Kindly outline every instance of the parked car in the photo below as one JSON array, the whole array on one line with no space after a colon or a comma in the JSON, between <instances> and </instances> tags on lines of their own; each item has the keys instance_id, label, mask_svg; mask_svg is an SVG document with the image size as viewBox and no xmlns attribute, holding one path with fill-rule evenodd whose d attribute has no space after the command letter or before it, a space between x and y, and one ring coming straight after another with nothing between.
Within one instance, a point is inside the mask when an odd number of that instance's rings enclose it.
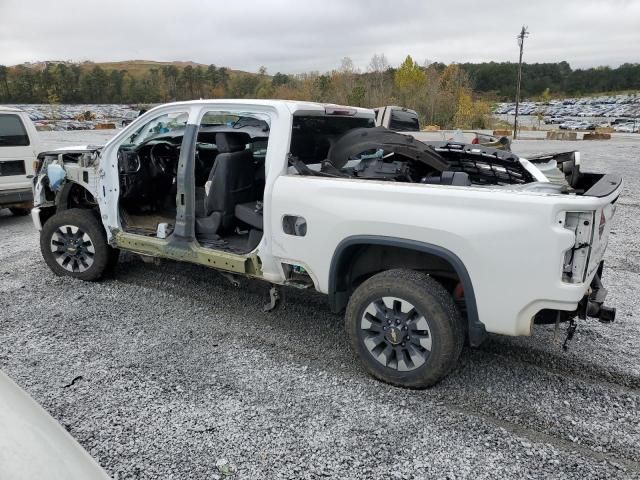
<instances>
[{"instance_id":1,"label":"parked car","mask_svg":"<svg viewBox=\"0 0 640 480\"><path fill-rule=\"evenodd\" d=\"M545 117L542 121L546 124L560 124L565 122L565 119L562 117Z\"/></svg>"},{"instance_id":2,"label":"parked car","mask_svg":"<svg viewBox=\"0 0 640 480\"><path fill-rule=\"evenodd\" d=\"M639 131L640 127L640 122L635 123L633 122L630 122L626 123L620 123L614 126L614 130L618 132L625 133L636 133Z\"/></svg>"},{"instance_id":3,"label":"parked car","mask_svg":"<svg viewBox=\"0 0 640 480\"><path fill-rule=\"evenodd\" d=\"M548 102L535 102L525 101L520 104L519 115L532 115L541 114L546 116L565 117L614 117L618 116L635 117L640 114L639 104L640 98L637 94L623 94L607 96L576 98L571 98L560 100L552 100ZM496 105L493 113L511 115L515 113L515 104L503 102Z\"/></svg>"},{"instance_id":4,"label":"parked car","mask_svg":"<svg viewBox=\"0 0 640 480\"><path fill-rule=\"evenodd\" d=\"M31 207L33 198L32 191L32 179L34 175L34 165L37 155L41 148L38 134L29 117L20 109L0 105L0 209L7 208L15 215L28 215Z\"/></svg>"},{"instance_id":5,"label":"parked car","mask_svg":"<svg viewBox=\"0 0 640 480\"><path fill-rule=\"evenodd\" d=\"M420 388L436 384L455 366L466 338L472 347L480 344L487 334L529 335L535 322L573 321L576 316L612 321L616 310L604 305L606 290L602 288L603 258L622 181L618 175L581 172L579 155L573 152L528 161L510 152L455 142L424 142L375 125L374 111L361 108L277 100L201 100L156 106L123 130L104 146L41 153L34 195L33 222L39 231L42 257L54 273L88 281L98 279L116 263L120 250L207 266L225 274L260 279L271 283L269 310L278 305L281 285L315 289L326 296L333 312L345 311L346 335L365 369L377 378L398 386Z\"/></svg>"}]
</instances>

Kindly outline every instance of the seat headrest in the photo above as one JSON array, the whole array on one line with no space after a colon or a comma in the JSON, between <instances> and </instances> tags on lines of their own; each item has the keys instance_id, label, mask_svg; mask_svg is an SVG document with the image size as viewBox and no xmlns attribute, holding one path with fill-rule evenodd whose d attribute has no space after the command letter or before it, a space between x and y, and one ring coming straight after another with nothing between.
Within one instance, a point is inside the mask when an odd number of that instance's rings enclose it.
<instances>
[{"instance_id":1,"label":"seat headrest","mask_svg":"<svg viewBox=\"0 0 640 480\"><path fill-rule=\"evenodd\" d=\"M228 153L241 151L245 149L247 144L250 142L250 136L244 132L236 132L232 133L226 132L218 132L216 135L216 145L220 153Z\"/></svg>"}]
</instances>

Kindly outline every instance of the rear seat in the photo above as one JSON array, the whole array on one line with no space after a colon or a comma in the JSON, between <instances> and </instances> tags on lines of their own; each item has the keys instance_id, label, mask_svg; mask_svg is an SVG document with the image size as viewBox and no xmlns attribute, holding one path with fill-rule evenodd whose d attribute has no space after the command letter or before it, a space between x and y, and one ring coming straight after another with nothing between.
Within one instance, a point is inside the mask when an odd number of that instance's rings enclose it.
<instances>
[{"instance_id":1,"label":"rear seat","mask_svg":"<svg viewBox=\"0 0 640 480\"><path fill-rule=\"evenodd\" d=\"M263 219L262 202L260 201L245 203L235 205L235 217L247 224L259 230L263 230Z\"/></svg>"}]
</instances>

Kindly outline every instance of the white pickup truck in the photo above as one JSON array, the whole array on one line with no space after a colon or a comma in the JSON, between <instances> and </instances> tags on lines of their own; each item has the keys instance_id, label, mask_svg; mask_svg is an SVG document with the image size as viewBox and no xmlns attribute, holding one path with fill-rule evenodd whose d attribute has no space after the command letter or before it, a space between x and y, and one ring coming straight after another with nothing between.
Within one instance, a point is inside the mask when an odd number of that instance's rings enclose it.
<instances>
[{"instance_id":1,"label":"white pickup truck","mask_svg":"<svg viewBox=\"0 0 640 480\"><path fill-rule=\"evenodd\" d=\"M368 373L391 384L416 388L433 385L454 367L465 340L477 347L488 332L513 336L530 334L533 324L565 321L592 316L611 322L616 312L603 304L606 292L601 283L604 252L622 181L617 175L581 172L579 154L571 152L528 160L507 152L477 145L443 142L424 143L375 125L373 110L293 101L249 100L213 100L165 104L146 112L104 146L41 153L34 189L33 220L40 236L43 259L55 273L85 280L97 280L116 260L120 250L203 265L225 272L269 281L273 307L281 285L310 288L327 295L332 311L346 310L346 333Z\"/></svg>"},{"instance_id":2,"label":"white pickup truck","mask_svg":"<svg viewBox=\"0 0 640 480\"><path fill-rule=\"evenodd\" d=\"M15 215L28 215L32 204L32 178L34 174L34 164L40 148L39 137L33 124L26 113L16 108L0 106L0 209L7 208Z\"/></svg>"}]
</instances>

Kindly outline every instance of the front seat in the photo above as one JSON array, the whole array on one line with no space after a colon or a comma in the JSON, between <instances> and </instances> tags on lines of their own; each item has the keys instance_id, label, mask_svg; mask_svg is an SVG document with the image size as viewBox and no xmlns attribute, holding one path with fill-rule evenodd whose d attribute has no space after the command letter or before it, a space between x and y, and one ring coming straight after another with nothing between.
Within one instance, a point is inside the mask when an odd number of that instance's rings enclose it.
<instances>
[{"instance_id":1,"label":"front seat","mask_svg":"<svg viewBox=\"0 0 640 480\"><path fill-rule=\"evenodd\" d=\"M247 133L239 132L218 132L216 136L216 145L219 152L209 175L202 204L196 210L196 234L198 238L211 239L217 239L220 233L230 229L235 224L234 215L236 205L256 200L255 183L255 167L252 152L245 147L250 141L250 137Z\"/></svg>"}]
</instances>

